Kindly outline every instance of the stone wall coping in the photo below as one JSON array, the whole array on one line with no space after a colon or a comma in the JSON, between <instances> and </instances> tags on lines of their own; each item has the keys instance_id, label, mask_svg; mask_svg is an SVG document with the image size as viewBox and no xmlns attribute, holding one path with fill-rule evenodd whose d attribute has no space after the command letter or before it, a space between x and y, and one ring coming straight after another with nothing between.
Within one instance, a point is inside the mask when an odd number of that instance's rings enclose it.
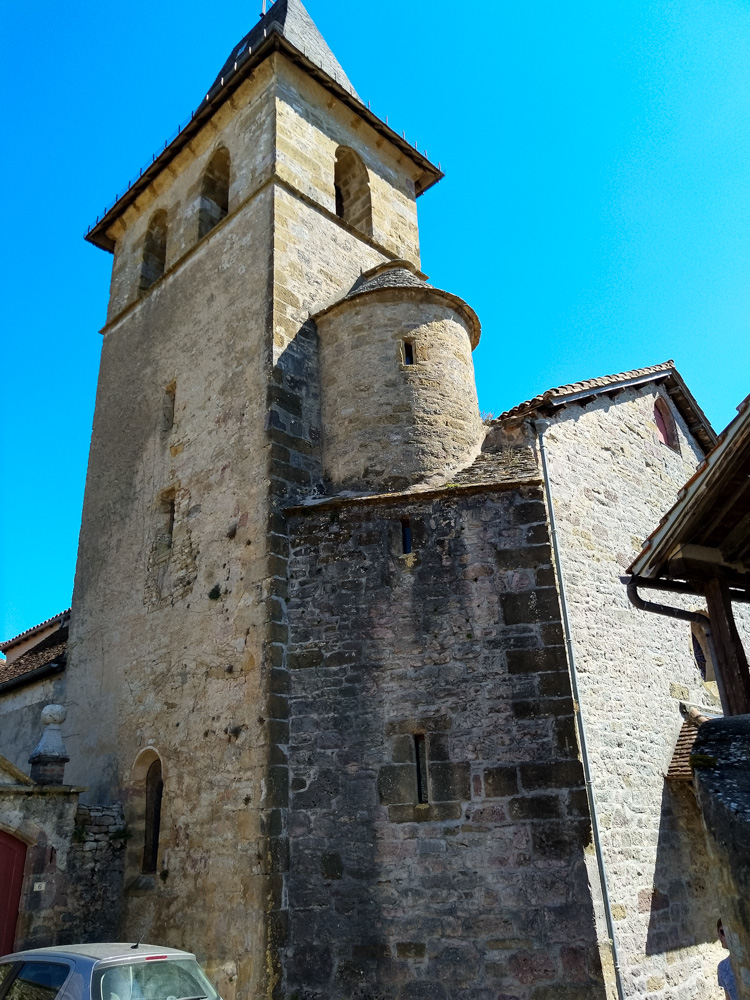
<instances>
[{"instance_id":1,"label":"stone wall coping","mask_svg":"<svg viewBox=\"0 0 750 1000\"><path fill-rule=\"evenodd\" d=\"M355 494L347 491L337 495L310 499L303 503L285 508L285 513L289 516L298 516L323 510L361 505L375 506L381 504L394 504L406 501L428 502L458 495L469 495L489 492L510 491L530 486L539 486L544 481L536 475L507 481L485 483L445 485L438 487L413 488L405 491L377 494Z\"/></svg>"},{"instance_id":2,"label":"stone wall coping","mask_svg":"<svg viewBox=\"0 0 750 1000\"><path fill-rule=\"evenodd\" d=\"M87 791L87 787L83 786L49 785L41 785L37 784L31 785L8 785L0 784L0 795L20 794L23 795L77 795Z\"/></svg>"}]
</instances>

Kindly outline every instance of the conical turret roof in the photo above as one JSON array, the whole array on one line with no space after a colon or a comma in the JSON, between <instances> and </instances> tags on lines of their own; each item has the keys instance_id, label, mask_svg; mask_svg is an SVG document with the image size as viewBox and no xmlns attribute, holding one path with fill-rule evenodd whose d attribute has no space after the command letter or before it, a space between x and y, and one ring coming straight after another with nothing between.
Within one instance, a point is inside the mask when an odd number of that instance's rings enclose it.
<instances>
[{"instance_id":1,"label":"conical turret roof","mask_svg":"<svg viewBox=\"0 0 750 1000\"><path fill-rule=\"evenodd\" d=\"M300 0L276 0L254 28L235 46L209 91L221 86L221 81L231 75L237 62L245 57L248 48L253 49L259 45L273 32L278 32L300 51L315 65L333 79L350 94L360 100L346 74Z\"/></svg>"}]
</instances>

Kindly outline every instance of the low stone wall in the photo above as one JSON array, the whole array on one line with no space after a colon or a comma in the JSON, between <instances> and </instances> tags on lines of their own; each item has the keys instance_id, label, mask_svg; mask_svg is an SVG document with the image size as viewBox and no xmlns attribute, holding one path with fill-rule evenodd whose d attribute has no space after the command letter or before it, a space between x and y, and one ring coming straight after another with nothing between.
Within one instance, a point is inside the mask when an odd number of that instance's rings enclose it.
<instances>
[{"instance_id":1,"label":"low stone wall","mask_svg":"<svg viewBox=\"0 0 750 1000\"><path fill-rule=\"evenodd\" d=\"M108 807L83 807L78 804L79 789L68 786L0 786L0 822L5 831L28 845L16 933L16 949L116 939L122 889L122 851L127 835L119 805Z\"/></svg>"},{"instance_id":2,"label":"low stone wall","mask_svg":"<svg viewBox=\"0 0 750 1000\"><path fill-rule=\"evenodd\" d=\"M104 807L80 805L76 814L71 846L68 855L67 875L68 887L66 912L62 914L57 943L68 943L113 940L117 938L122 901L124 848L129 837L120 804Z\"/></svg>"},{"instance_id":3,"label":"low stone wall","mask_svg":"<svg viewBox=\"0 0 750 1000\"><path fill-rule=\"evenodd\" d=\"M750 1000L750 848L750 715L707 721L699 728L691 757L696 792L705 824L716 893L730 949L730 955L742 1000Z\"/></svg>"}]
</instances>

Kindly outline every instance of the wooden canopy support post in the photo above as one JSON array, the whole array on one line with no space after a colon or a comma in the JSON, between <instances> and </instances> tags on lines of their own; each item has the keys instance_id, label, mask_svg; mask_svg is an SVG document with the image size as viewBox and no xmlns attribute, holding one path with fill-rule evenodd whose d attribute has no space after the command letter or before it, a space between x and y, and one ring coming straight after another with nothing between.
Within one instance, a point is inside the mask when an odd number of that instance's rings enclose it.
<instances>
[{"instance_id":1,"label":"wooden canopy support post","mask_svg":"<svg viewBox=\"0 0 750 1000\"><path fill-rule=\"evenodd\" d=\"M720 672L728 704L723 706L726 715L750 714L750 672L747 659L733 615L731 600L727 583L719 577L711 577L704 585L707 604L718 662L714 667Z\"/></svg>"}]
</instances>

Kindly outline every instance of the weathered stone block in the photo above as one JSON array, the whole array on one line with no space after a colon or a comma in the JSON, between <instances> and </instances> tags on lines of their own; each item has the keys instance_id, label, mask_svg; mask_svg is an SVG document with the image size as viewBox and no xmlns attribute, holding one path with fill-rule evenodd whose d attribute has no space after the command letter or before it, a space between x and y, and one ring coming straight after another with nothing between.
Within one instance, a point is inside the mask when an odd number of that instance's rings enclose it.
<instances>
[{"instance_id":1,"label":"weathered stone block","mask_svg":"<svg viewBox=\"0 0 750 1000\"><path fill-rule=\"evenodd\" d=\"M308 669L320 665L323 661L323 653L318 649L309 649L301 651L289 653L287 659L289 669Z\"/></svg>"},{"instance_id":2,"label":"weathered stone block","mask_svg":"<svg viewBox=\"0 0 750 1000\"><path fill-rule=\"evenodd\" d=\"M579 787L583 785L583 769L580 761L568 760L566 761L557 761L541 764L532 763L520 765L519 771L523 788L530 790L538 790L548 788L560 788Z\"/></svg>"},{"instance_id":3,"label":"weathered stone block","mask_svg":"<svg viewBox=\"0 0 750 1000\"><path fill-rule=\"evenodd\" d=\"M518 780L518 773L516 767L505 766L484 769L484 788L486 796L492 798L504 797L517 794L519 789Z\"/></svg>"},{"instance_id":4,"label":"weathered stone block","mask_svg":"<svg viewBox=\"0 0 750 1000\"><path fill-rule=\"evenodd\" d=\"M512 819L547 819L562 816L561 802L558 796L548 795L529 795L512 799L509 804L509 812Z\"/></svg>"},{"instance_id":5,"label":"weathered stone block","mask_svg":"<svg viewBox=\"0 0 750 1000\"><path fill-rule=\"evenodd\" d=\"M541 588L535 590L517 593L504 593L501 597L501 602L503 617L506 625L557 621L561 618L557 592L554 588Z\"/></svg>"},{"instance_id":6,"label":"weathered stone block","mask_svg":"<svg viewBox=\"0 0 750 1000\"><path fill-rule=\"evenodd\" d=\"M400 803L415 803L417 796L416 769L413 764L382 765L378 774L378 790L381 802L385 804Z\"/></svg>"},{"instance_id":7,"label":"weathered stone block","mask_svg":"<svg viewBox=\"0 0 750 1000\"><path fill-rule=\"evenodd\" d=\"M509 650L506 654L509 672L513 674L520 673L540 673L552 671L564 671L567 678L567 662L563 645L541 648L521 649Z\"/></svg>"},{"instance_id":8,"label":"weathered stone block","mask_svg":"<svg viewBox=\"0 0 750 1000\"><path fill-rule=\"evenodd\" d=\"M468 764L458 763L445 763L429 762L428 767L430 796L436 803L467 800L471 797L470 778L470 768Z\"/></svg>"}]
</instances>

